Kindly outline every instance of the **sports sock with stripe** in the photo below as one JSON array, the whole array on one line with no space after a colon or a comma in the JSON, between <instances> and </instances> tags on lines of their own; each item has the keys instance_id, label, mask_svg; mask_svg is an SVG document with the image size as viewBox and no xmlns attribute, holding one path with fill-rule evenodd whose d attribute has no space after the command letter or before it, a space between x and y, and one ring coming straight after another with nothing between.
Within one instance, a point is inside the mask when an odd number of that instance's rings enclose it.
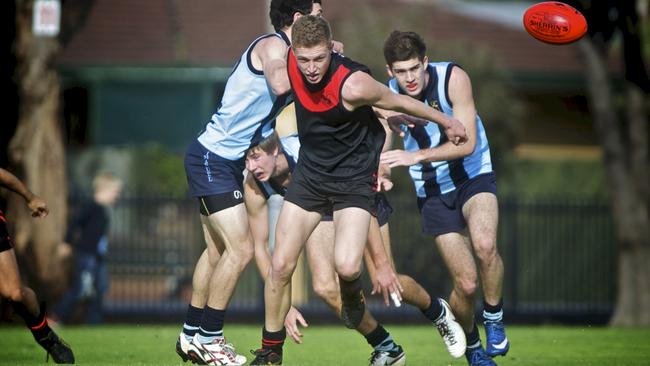
<instances>
[{"instance_id":1,"label":"sports sock with stripe","mask_svg":"<svg viewBox=\"0 0 650 366\"><path fill-rule=\"evenodd\" d=\"M223 337L223 325L226 310L220 310L212 308L206 305L203 311L203 315L200 324L197 337L200 343L206 344L208 343L212 343L215 339Z\"/></svg>"},{"instance_id":2,"label":"sports sock with stripe","mask_svg":"<svg viewBox=\"0 0 650 366\"><path fill-rule=\"evenodd\" d=\"M280 331L270 332L263 328L262 337L262 348L271 350L281 356L282 356L283 347L286 336L286 329L283 327Z\"/></svg>"},{"instance_id":3,"label":"sports sock with stripe","mask_svg":"<svg viewBox=\"0 0 650 366\"><path fill-rule=\"evenodd\" d=\"M484 304L483 317L485 321L490 321L495 322L502 321L503 313L502 306L503 308L503 300L501 299L497 305L491 305L484 300Z\"/></svg>"},{"instance_id":4,"label":"sports sock with stripe","mask_svg":"<svg viewBox=\"0 0 650 366\"><path fill-rule=\"evenodd\" d=\"M45 304L43 303L40 304L40 310L38 315L34 316L25 305L21 302L17 302L11 301L11 304L14 310L25 322L25 323L32 333L34 337L37 341L44 338L52 331L45 317Z\"/></svg>"},{"instance_id":5,"label":"sports sock with stripe","mask_svg":"<svg viewBox=\"0 0 650 366\"><path fill-rule=\"evenodd\" d=\"M195 334L199 331L199 327L200 327L204 309L202 308L195 307L190 304L187 311L185 321L183 325L183 334L187 340L191 340Z\"/></svg>"},{"instance_id":6,"label":"sports sock with stripe","mask_svg":"<svg viewBox=\"0 0 650 366\"><path fill-rule=\"evenodd\" d=\"M382 325L378 324L376 328L371 332L364 336L369 344L377 351L385 351L387 352L397 348L397 344L393 340L390 334L384 329Z\"/></svg>"}]
</instances>

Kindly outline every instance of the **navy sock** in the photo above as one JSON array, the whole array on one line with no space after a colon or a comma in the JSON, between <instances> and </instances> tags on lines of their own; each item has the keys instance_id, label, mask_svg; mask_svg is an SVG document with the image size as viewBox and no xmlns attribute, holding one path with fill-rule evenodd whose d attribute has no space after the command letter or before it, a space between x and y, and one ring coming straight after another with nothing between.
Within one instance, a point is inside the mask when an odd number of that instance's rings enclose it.
<instances>
[{"instance_id":1,"label":"navy sock","mask_svg":"<svg viewBox=\"0 0 650 366\"><path fill-rule=\"evenodd\" d=\"M421 309L421 311L425 317L429 319L430 321L435 323L443 314L443 308L441 302L436 298L430 295L431 301L429 307L425 309Z\"/></svg>"},{"instance_id":2,"label":"navy sock","mask_svg":"<svg viewBox=\"0 0 650 366\"><path fill-rule=\"evenodd\" d=\"M466 334L466 340L467 348L470 349L476 348L481 346L480 334L479 333L478 328L474 322L472 331Z\"/></svg>"},{"instance_id":3,"label":"navy sock","mask_svg":"<svg viewBox=\"0 0 650 366\"><path fill-rule=\"evenodd\" d=\"M190 304L187 311L185 321L183 325L183 334L188 338L192 338L198 331L201 324L204 309L195 307Z\"/></svg>"},{"instance_id":4,"label":"navy sock","mask_svg":"<svg viewBox=\"0 0 650 366\"><path fill-rule=\"evenodd\" d=\"M262 337L262 348L271 350L281 356L282 356L283 345L286 338L286 329L283 327L280 331L274 332L270 332L263 328Z\"/></svg>"},{"instance_id":5,"label":"navy sock","mask_svg":"<svg viewBox=\"0 0 650 366\"><path fill-rule=\"evenodd\" d=\"M203 311L203 314L198 332L198 339L200 343L211 343L215 339L223 336L223 325L226 310L220 310L212 308L206 305Z\"/></svg>"},{"instance_id":6,"label":"navy sock","mask_svg":"<svg viewBox=\"0 0 650 366\"><path fill-rule=\"evenodd\" d=\"M377 351L389 351L393 349L397 346L388 332L379 324L374 330L368 334L364 336L369 344Z\"/></svg>"},{"instance_id":7,"label":"navy sock","mask_svg":"<svg viewBox=\"0 0 650 366\"><path fill-rule=\"evenodd\" d=\"M495 322L502 321L503 313L502 306L503 308L503 300L501 299L497 305L491 305L484 301L484 309L483 314L484 320L489 321L493 321Z\"/></svg>"}]
</instances>

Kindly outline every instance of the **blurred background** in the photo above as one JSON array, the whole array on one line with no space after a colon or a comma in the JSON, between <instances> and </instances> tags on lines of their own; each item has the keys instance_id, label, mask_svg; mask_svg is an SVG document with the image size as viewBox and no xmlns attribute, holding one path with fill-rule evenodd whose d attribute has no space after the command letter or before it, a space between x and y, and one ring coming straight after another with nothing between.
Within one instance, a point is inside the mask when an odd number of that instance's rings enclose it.
<instances>
[{"instance_id":1,"label":"blurred background","mask_svg":"<svg viewBox=\"0 0 650 366\"><path fill-rule=\"evenodd\" d=\"M33 222L17 197L1 192L25 279L44 297L55 303L67 289L71 263L55 254L78 204L90 196L93 176L109 170L124 181L123 197L112 207L108 266L112 283L105 302L106 321L181 321L189 299L194 265L204 247L195 201L188 198L182 159L185 147L199 133L217 107L228 75L242 52L256 36L270 31L267 0L19 0L3 2L3 87L5 98L0 139L0 164L14 173L49 203L51 214L45 221ZM477 108L487 129L498 181L500 206L499 247L506 266L504 304L508 322L650 325L650 178L647 62L650 50L648 1L567 1L586 15L591 30L584 39L571 45L553 46L534 40L521 25L528 1L394 0L323 0L324 15L331 23L335 38L345 44L345 55L370 66L377 80L387 81L382 51L383 42L392 29L419 31L427 43L429 59L458 62L471 75ZM450 279L430 237L421 235L414 190L406 169L393 169L394 189L388 195L395 211L390 221L397 270L415 277L429 291L447 297L450 290ZM260 322L263 315L263 286L252 264L240 281L228 312L229 319ZM308 270L302 270L294 280L296 304L312 319L334 320L326 306L312 293ZM382 320L417 321L420 316L416 308L387 309L376 300L369 303ZM291 132L290 116L277 124L281 133Z\"/></svg>"}]
</instances>

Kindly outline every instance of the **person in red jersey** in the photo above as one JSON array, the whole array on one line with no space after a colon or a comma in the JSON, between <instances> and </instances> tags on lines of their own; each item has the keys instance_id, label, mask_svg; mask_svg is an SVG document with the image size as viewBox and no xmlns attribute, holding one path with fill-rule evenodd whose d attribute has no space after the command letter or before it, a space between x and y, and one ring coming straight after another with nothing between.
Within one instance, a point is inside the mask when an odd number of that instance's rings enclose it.
<instances>
[{"instance_id":1,"label":"person in red jersey","mask_svg":"<svg viewBox=\"0 0 650 366\"><path fill-rule=\"evenodd\" d=\"M75 360L71 348L61 340L49 326L45 316L44 303L40 304L34 291L22 283L11 238L8 232L6 219L4 213L0 210L0 279L0 295L9 300L14 310L25 322L38 344L42 346L53 359L57 363L73 364ZM0 185L7 188L23 197L34 218L45 218L49 212L47 205L41 198L35 195L26 187L24 183L8 171L0 168Z\"/></svg>"},{"instance_id":2,"label":"person in red jersey","mask_svg":"<svg viewBox=\"0 0 650 366\"><path fill-rule=\"evenodd\" d=\"M373 187L386 134L373 107L405 113L438 123L451 142L463 144L466 140L465 128L457 119L443 114L409 97L396 94L370 76L366 67L332 51L331 32L327 20L312 16L303 16L294 23L292 42L287 61L288 74L296 107L296 118L301 147L298 161L281 210L276 229L276 246L268 279L265 283L265 324L262 334L262 347L256 351L252 365L281 364L283 343L286 337L284 321L291 304L290 281L304 243L325 214L333 211L335 232L334 263L339 279L342 304L341 316L348 328L357 328L366 309L360 279L361 265L376 194Z\"/></svg>"}]
</instances>

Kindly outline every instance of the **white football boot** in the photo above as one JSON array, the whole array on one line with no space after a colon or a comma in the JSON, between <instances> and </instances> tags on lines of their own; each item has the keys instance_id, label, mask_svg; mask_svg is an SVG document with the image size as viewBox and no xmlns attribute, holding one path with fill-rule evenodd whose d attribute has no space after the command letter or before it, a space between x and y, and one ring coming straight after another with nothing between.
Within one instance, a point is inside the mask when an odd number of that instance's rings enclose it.
<instances>
[{"instance_id":1,"label":"white football boot","mask_svg":"<svg viewBox=\"0 0 650 366\"><path fill-rule=\"evenodd\" d=\"M443 339L450 355L456 359L464 356L466 349L466 338L462 327L455 319L455 317L448 303L442 299L438 299L443 307L443 313L434 323Z\"/></svg>"},{"instance_id":2,"label":"white football boot","mask_svg":"<svg viewBox=\"0 0 650 366\"><path fill-rule=\"evenodd\" d=\"M221 337L216 339L211 343L207 344L203 344L198 341L198 333L192 340L188 348L188 354L192 360L196 359L197 363L201 363L208 365L231 366L241 366L245 364L247 360L245 356L237 354L233 345L225 342L225 339Z\"/></svg>"}]
</instances>

